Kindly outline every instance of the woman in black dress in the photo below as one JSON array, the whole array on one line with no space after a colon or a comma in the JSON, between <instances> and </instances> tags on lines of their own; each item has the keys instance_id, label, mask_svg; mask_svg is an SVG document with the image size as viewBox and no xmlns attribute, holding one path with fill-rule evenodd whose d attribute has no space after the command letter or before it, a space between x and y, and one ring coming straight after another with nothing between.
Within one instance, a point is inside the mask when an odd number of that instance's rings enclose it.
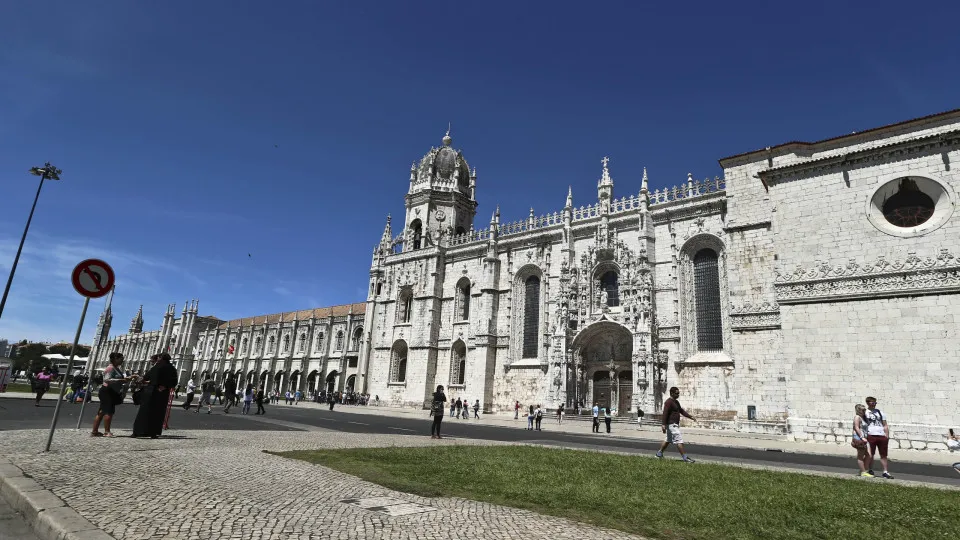
<instances>
[{"instance_id":1,"label":"woman in black dress","mask_svg":"<svg viewBox=\"0 0 960 540\"><path fill-rule=\"evenodd\" d=\"M162 433L170 392L177 383L177 370L170 364L170 354L164 353L150 357L153 365L143 378L143 387L140 399L141 403L133 428L133 437L145 437L158 438Z\"/></svg>"},{"instance_id":2,"label":"woman in black dress","mask_svg":"<svg viewBox=\"0 0 960 540\"><path fill-rule=\"evenodd\" d=\"M444 391L444 387L442 385L438 385L435 394L434 392L431 408L431 413L433 416L433 421L431 429L431 438L437 439L441 439L440 431L441 423L443 419L445 404L447 401Z\"/></svg>"}]
</instances>

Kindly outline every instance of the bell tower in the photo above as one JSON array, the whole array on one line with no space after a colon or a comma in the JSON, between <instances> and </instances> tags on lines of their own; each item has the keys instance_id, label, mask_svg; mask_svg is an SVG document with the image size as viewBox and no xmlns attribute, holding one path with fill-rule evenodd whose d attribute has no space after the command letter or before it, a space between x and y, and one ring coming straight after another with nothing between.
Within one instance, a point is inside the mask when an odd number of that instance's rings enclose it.
<instances>
[{"instance_id":1,"label":"bell tower","mask_svg":"<svg viewBox=\"0 0 960 540\"><path fill-rule=\"evenodd\" d=\"M403 226L405 241L404 251L423 248L438 244L441 239L464 234L472 229L477 207L475 198L476 180L476 170L471 170L461 151L452 148L452 139L449 129L441 141L441 146L432 148L421 160L419 164L414 163L410 170L409 189L405 199L405 219Z\"/></svg>"}]
</instances>

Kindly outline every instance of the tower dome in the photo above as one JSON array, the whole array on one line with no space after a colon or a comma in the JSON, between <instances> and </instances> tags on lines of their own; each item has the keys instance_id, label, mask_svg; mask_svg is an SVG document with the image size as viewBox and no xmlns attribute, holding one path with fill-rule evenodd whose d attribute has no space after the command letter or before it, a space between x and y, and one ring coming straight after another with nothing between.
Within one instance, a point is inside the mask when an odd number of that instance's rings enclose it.
<instances>
[{"instance_id":1,"label":"tower dome","mask_svg":"<svg viewBox=\"0 0 960 540\"><path fill-rule=\"evenodd\" d=\"M449 129L441 140L441 146L431 148L420 161L419 165L414 165L411 170L411 192L425 189L458 191L469 196L470 192L471 170L461 151L452 148L452 139Z\"/></svg>"}]
</instances>

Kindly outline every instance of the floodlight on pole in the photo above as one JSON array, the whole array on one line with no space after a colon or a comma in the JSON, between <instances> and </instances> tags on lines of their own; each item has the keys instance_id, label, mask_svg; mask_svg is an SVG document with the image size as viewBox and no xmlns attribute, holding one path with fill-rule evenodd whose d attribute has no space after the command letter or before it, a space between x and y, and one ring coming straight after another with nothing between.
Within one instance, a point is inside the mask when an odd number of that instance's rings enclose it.
<instances>
[{"instance_id":1,"label":"floodlight on pole","mask_svg":"<svg viewBox=\"0 0 960 540\"><path fill-rule=\"evenodd\" d=\"M61 170L47 162L41 167L32 167L29 171L31 175L40 176L40 181L32 207L14 260L9 275L0 304L0 317L2 317L3 311L25 241L40 194L43 184L45 180L60 180Z\"/></svg>"}]
</instances>

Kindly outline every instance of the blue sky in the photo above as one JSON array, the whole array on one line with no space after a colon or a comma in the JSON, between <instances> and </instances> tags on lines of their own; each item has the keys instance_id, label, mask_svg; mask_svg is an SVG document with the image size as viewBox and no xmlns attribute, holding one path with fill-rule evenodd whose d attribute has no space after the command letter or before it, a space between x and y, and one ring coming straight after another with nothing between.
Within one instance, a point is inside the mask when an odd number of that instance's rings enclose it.
<instances>
[{"instance_id":1,"label":"blue sky","mask_svg":"<svg viewBox=\"0 0 960 540\"><path fill-rule=\"evenodd\" d=\"M478 171L478 224L485 224L498 203L505 221L561 209L570 184L577 206L595 201L601 158L608 154L617 197L638 191L643 166L655 188L678 184L691 172L698 178L721 175L717 158L792 140L814 140L957 108L959 37L941 25L960 16L960 8L904 9L902 3L873 2L866 12L847 2L770 3L520 2L435 3L282 1L52 2L38 0L0 5L0 175L4 205L0 217L0 274L5 280L37 185L26 169L49 160L63 170L63 181L45 186L0 326L0 338L71 340L82 303L68 281L70 269L83 258L100 256L115 266L118 278L113 334L125 331L139 304L144 304L147 329L158 328L166 304L199 297L201 313L230 318L364 300L371 250L380 237L386 215L402 216L410 165L437 143L451 121L454 143ZM94 301L82 341L89 342L103 301Z\"/></svg>"}]
</instances>

